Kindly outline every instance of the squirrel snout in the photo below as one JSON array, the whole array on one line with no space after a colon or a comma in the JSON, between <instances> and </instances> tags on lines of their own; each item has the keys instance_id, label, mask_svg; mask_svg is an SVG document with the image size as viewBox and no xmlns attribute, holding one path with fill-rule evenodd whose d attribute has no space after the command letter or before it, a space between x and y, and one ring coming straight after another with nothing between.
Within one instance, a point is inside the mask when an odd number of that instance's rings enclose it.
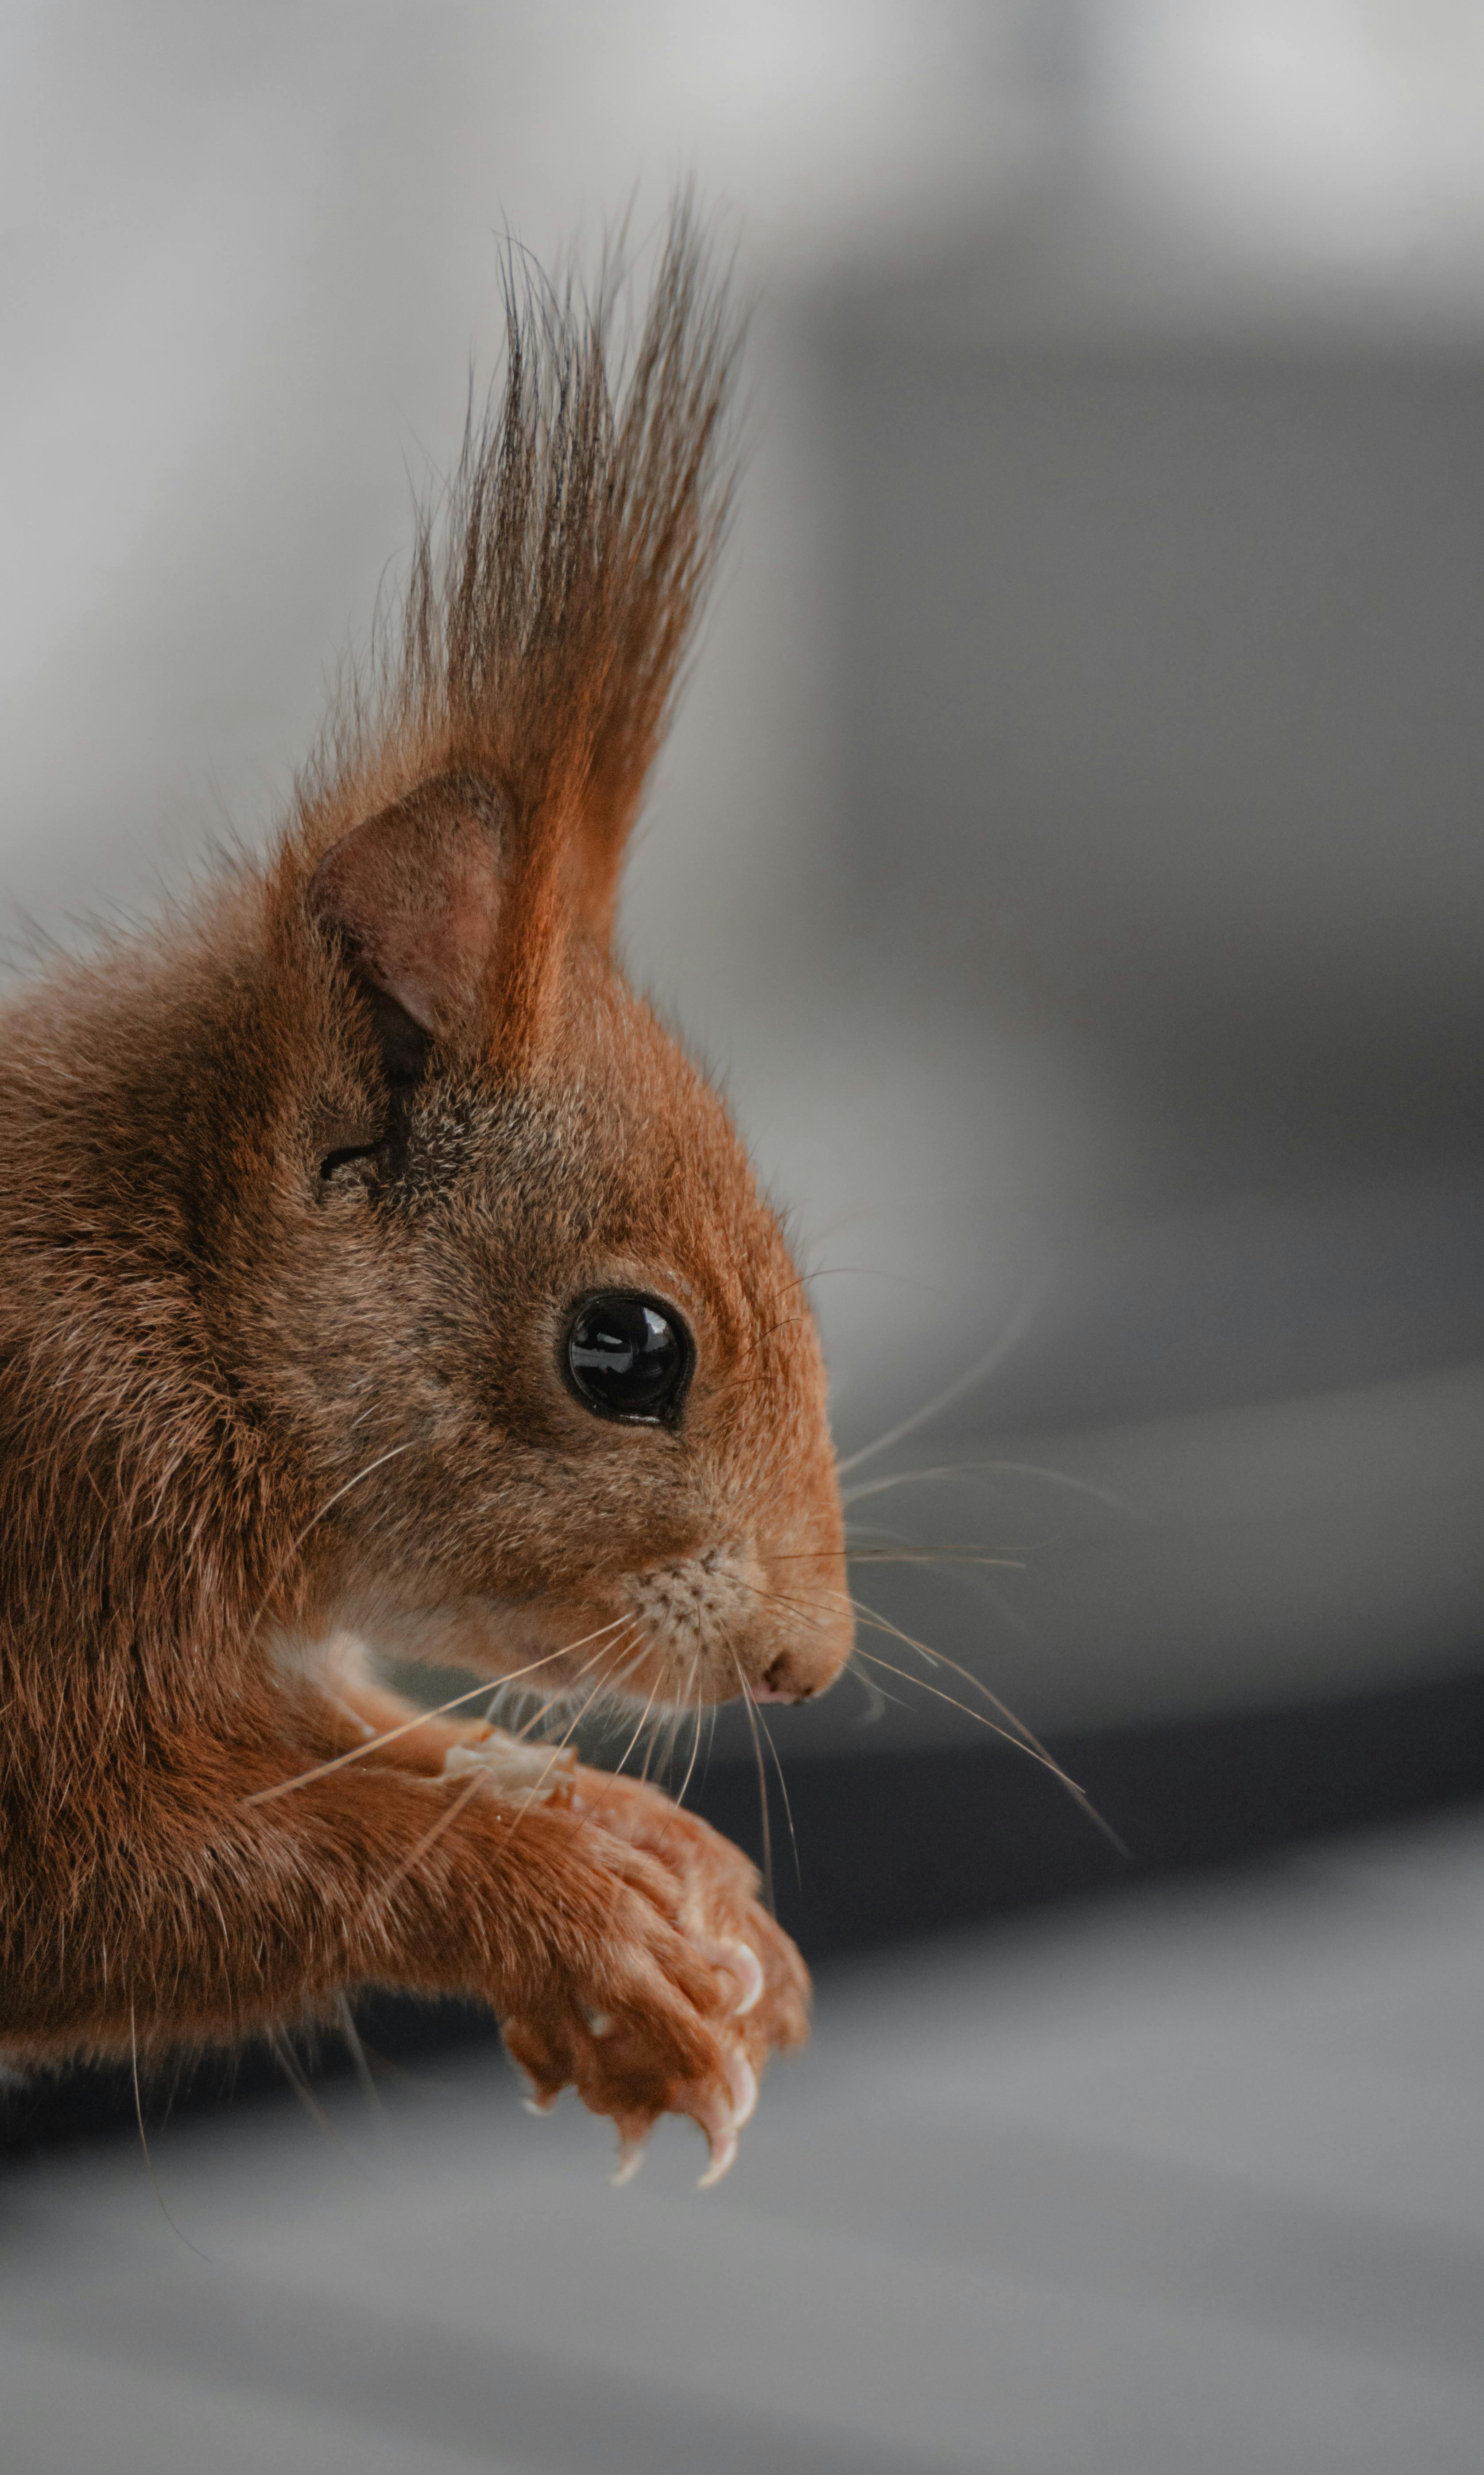
<instances>
[{"instance_id":1,"label":"squirrel snout","mask_svg":"<svg viewBox=\"0 0 1484 2475\"><path fill-rule=\"evenodd\" d=\"M627 1586L630 1605L656 1649L681 1679L702 1679L706 1699L731 1700L740 1689L759 1703L796 1703L812 1698L830 1684L849 1654L852 1627L839 1625L834 1605L827 1614L791 1605L779 1622L775 1594L761 1581L762 1567L749 1547L712 1549L693 1558L679 1559L633 1578Z\"/></svg>"}]
</instances>

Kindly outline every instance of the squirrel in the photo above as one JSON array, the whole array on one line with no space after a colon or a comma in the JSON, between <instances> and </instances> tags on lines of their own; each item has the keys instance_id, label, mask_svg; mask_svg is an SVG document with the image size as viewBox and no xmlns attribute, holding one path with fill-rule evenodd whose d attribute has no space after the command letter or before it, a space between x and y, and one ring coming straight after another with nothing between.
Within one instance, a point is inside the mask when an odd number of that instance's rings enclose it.
<instances>
[{"instance_id":1,"label":"squirrel","mask_svg":"<svg viewBox=\"0 0 1484 2475\"><path fill-rule=\"evenodd\" d=\"M625 2174L662 2113L693 2117L709 2141L708 2182L727 2169L767 2057L806 2035L809 1978L741 1852L654 1787L453 1712L427 1715L378 1681L377 1658L428 1659L572 1710L597 1695L641 1716L737 1698L797 1703L826 1687L850 1656L852 1629L821 1350L804 1287L720 1097L623 976L612 942L620 863L732 504L736 466L728 415L742 324L685 206L674 211L632 350L614 354L617 286L508 289L505 373L437 509L421 512L403 603L336 708L266 856L235 858L157 923L51 963L7 998L0 1118L0 2055L22 2070L228 2044L323 2018L370 1986L489 2004L539 2109L569 2085L618 2127Z\"/></svg>"}]
</instances>

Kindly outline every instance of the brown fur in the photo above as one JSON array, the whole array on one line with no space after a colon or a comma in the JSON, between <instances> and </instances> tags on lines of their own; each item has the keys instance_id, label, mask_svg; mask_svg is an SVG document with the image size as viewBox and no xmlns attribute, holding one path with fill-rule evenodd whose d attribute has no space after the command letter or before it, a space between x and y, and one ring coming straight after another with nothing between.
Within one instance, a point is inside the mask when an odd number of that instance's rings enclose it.
<instances>
[{"instance_id":1,"label":"brown fur","mask_svg":"<svg viewBox=\"0 0 1484 2475\"><path fill-rule=\"evenodd\" d=\"M57 968L9 1004L0 1138L0 2048L16 2059L158 2050L316 2015L366 1983L486 1998L543 2093L571 2081L634 2137L666 2106L695 2114L722 2147L739 2108L737 2068L803 2034L805 1976L739 1854L651 1790L585 1771L545 1801L442 1770L449 1748L488 1732L435 1720L369 1747L409 1715L371 1681L356 1643L581 1694L604 1684L643 1708L757 1692L796 1700L828 1681L848 1653L839 1516L817 1343L802 1287L720 1101L625 982L609 950L618 868L728 505L724 414L736 329L680 214L617 404L606 364L613 305L536 294L512 317L503 404L470 440L440 527L422 527L400 642L340 713L276 849L152 934ZM564 1319L584 1292L627 1285L674 1300L695 1335L696 1373L676 1428L597 1419L558 1374ZM738 2019L737 1942L763 1959L764 1998Z\"/></svg>"}]
</instances>

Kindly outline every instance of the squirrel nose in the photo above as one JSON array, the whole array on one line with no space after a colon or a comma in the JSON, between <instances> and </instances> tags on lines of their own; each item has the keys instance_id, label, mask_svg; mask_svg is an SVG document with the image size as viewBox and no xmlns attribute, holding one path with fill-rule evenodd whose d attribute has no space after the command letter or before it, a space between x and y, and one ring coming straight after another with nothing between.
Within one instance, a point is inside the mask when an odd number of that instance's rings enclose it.
<instances>
[{"instance_id":1,"label":"squirrel nose","mask_svg":"<svg viewBox=\"0 0 1484 2475\"><path fill-rule=\"evenodd\" d=\"M809 1699L818 1688L818 1680L797 1673L789 1654L785 1654L774 1659L760 1680L751 1687L752 1700L760 1703L795 1703Z\"/></svg>"},{"instance_id":2,"label":"squirrel nose","mask_svg":"<svg viewBox=\"0 0 1484 2475\"><path fill-rule=\"evenodd\" d=\"M759 1641L760 1655L773 1654L750 1687L751 1698L761 1703L801 1703L818 1696L832 1684L852 1654L855 1635L854 1611L844 1587L845 1574L841 1565L839 1575L839 1587L822 1588L813 1606L800 1607L795 1621L775 1630L772 1642Z\"/></svg>"},{"instance_id":3,"label":"squirrel nose","mask_svg":"<svg viewBox=\"0 0 1484 2475\"><path fill-rule=\"evenodd\" d=\"M778 1654L750 1690L756 1703L798 1704L815 1696L833 1681L849 1650L849 1640L838 1645L832 1642L829 1649L794 1647Z\"/></svg>"}]
</instances>

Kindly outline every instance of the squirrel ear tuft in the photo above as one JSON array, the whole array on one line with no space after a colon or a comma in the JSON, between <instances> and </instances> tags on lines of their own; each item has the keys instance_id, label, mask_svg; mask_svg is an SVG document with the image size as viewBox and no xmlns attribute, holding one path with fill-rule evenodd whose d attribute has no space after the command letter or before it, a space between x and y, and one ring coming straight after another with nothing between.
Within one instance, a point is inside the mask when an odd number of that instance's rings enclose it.
<instances>
[{"instance_id":1,"label":"squirrel ear tuft","mask_svg":"<svg viewBox=\"0 0 1484 2475\"><path fill-rule=\"evenodd\" d=\"M330 848L315 870L308 891L309 909L321 925L344 938L363 977L430 1036L446 1032L465 1014L478 992L491 957L499 906L502 801L491 783L476 774L450 772L431 776L404 797L360 822Z\"/></svg>"}]
</instances>

